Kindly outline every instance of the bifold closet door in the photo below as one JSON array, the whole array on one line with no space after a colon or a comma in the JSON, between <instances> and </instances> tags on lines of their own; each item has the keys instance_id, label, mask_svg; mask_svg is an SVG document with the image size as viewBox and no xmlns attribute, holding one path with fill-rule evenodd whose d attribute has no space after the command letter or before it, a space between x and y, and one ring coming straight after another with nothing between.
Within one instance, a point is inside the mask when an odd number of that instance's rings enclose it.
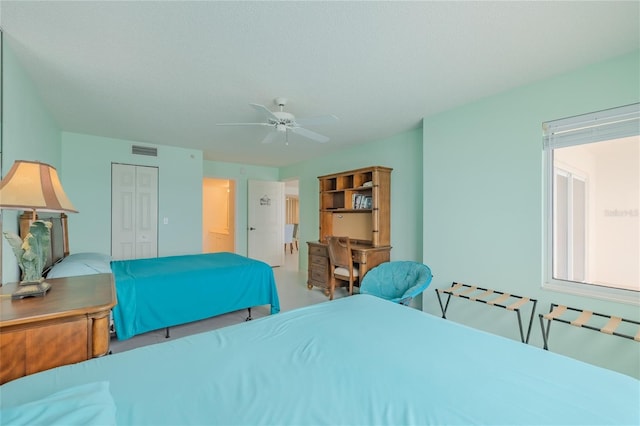
<instances>
[{"instance_id":1,"label":"bifold closet door","mask_svg":"<svg viewBox=\"0 0 640 426\"><path fill-rule=\"evenodd\" d=\"M112 224L111 255L115 260L157 257L158 219L158 167L153 167L119 164L112 164Z\"/></svg>"}]
</instances>

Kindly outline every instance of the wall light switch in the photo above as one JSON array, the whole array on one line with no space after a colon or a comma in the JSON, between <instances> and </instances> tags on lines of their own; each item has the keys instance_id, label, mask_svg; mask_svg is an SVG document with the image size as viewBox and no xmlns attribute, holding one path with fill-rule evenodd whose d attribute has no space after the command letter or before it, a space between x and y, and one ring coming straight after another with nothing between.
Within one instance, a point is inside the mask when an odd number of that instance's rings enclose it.
<instances>
[{"instance_id":1,"label":"wall light switch","mask_svg":"<svg viewBox=\"0 0 640 426\"><path fill-rule=\"evenodd\" d=\"M163 220L163 224L166 225L170 222L169 221L168 217L164 217Z\"/></svg>"}]
</instances>

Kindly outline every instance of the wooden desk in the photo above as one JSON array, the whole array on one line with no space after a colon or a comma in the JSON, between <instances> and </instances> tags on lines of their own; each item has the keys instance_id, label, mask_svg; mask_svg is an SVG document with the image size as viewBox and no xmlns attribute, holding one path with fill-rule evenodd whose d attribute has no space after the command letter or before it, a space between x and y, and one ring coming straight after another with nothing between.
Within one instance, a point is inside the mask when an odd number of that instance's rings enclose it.
<instances>
[{"instance_id":1,"label":"wooden desk","mask_svg":"<svg viewBox=\"0 0 640 426\"><path fill-rule=\"evenodd\" d=\"M307 242L309 259L308 264L308 279L307 283L308 289L312 289L314 286L324 288L325 295L329 295L329 260L327 244L318 242ZM360 280L364 277L367 272L374 267L384 262L390 261L390 256L391 246L374 247L356 244L351 244L353 259L358 269Z\"/></svg>"},{"instance_id":2,"label":"wooden desk","mask_svg":"<svg viewBox=\"0 0 640 426\"><path fill-rule=\"evenodd\" d=\"M44 297L34 297L12 300L10 296L16 289L17 283L8 284L0 287L0 384L20 377L56 367L82 361L107 354L109 350L109 312L116 302L115 290L111 273L91 275L65 278L47 279L52 287Z\"/></svg>"}]
</instances>

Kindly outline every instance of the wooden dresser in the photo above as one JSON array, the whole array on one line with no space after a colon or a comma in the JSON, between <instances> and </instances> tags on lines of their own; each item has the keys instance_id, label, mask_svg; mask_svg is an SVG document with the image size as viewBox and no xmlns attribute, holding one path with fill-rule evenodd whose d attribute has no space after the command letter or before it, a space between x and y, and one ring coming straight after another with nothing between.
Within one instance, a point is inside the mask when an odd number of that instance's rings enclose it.
<instances>
[{"instance_id":1,"label":"wooden dresser","mask_svg":"<svg viewBox=\"0 0 640 426\"><path fill-rule=\"evenodd\" d=\"M27 375L67 364L75 363L108 354L109 348L109 312L116 302L115 290L111 273L52 279L46 280L52 287L44 297L34 297L12 300L10 295L15 291L17 284L13 283L0 287L0 384Z\"/></svg>"}]
</instances>

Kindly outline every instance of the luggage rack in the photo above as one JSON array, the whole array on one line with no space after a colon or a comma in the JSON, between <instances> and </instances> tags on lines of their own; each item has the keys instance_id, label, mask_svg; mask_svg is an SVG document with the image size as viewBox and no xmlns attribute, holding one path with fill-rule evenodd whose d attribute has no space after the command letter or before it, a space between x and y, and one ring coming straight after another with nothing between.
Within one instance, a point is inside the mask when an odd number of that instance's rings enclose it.
<instances>
[{"instance_id":1,"label":"luggage rack","mask_svg":"<svg viewBox=\"0 0 640 426\"><path fill-rule=\"evenodd\" d=\"M550 308L550 312L546 314L539 314L539 318L544 342L544 349L548 351L548 341L550 326L552 321L557 321L581 328L585 328L607 334L625 338L640 342L640 326L635 335L618 332L617 330L622 323L634 324L639 326L640 322L615 316L590 311L557 304L551 303ZM607 323L603 327L599 327L589 324L589 321L596 317L608 319ZM580 314L573 320L561 318L569 312L576 312ZM547 326L545 331L544 319L547 319Z\"/></svg>"},{"instance_id":2,"label":"luggage rack","mask_svg":"<svg viewBox=\"0 0 640 426\"><path fill-rule=\"evenodd\" d=\"M530 298L507 293L491 289L474 286L466 284L453 282L451 288L441 289L435 289L442 312L442 318L446 319L446 312L448 308L451 296L459 297L473 301L484 303L488 305L495 306L511 311L516 311L521 340L524 343L528 343L531 331L537 300ZM532 307L527 332L525 337L523 330L523 326L520 312L520 308L528 302L532 302ZM446 304L443 306L440 294L447 294ZM487 298L498 294L498 298L490 299ZM508 302L512 303L506 304Z\"/></svg>"}]
</instances>

